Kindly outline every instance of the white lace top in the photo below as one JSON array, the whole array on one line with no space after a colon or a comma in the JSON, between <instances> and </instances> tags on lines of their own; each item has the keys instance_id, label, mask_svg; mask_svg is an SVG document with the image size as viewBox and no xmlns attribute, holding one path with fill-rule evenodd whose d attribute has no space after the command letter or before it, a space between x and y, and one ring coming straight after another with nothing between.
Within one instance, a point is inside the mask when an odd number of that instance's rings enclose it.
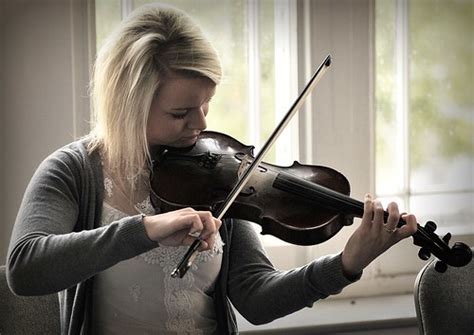
<instances>
[{"instance_id":1,"label":"white lace top","mask_svg":"<svg viewBox=\"0 0 474 335\"><path fill-rule=\"evenodd\" d=\"M216 279L221 265L223 244L219 234L213 249L198 254L191 268L183 278L172 278L170 274L187 250L187 247L171 247L161 246L128 260L123 261L95 276L93 292L93 312L92 323L95 334L217 334L217 326L212 295ZM106 225L128 215L109 204L108 200L114 201L120 197L114 197L114 184L109 177L104 178L106 192L101 225ZM145 214L153 214L154 210L147 195L144 200L134 206Z\"/></svg>"}]
</instances>

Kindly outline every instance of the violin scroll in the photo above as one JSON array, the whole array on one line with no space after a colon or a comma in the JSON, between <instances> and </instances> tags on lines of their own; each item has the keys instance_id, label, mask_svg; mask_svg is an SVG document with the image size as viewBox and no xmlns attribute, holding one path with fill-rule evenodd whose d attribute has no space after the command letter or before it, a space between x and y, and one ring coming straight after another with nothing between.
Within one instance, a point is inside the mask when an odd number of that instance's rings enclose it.
<instances>
[{"instance_id":1,"label":"violin scroll","mask_svg":"<svg viewBox=\"0 0 474 335\"><path fill-rule=\"evenodd\" d=\"M455 242L451 249L449 246L449 242L451 238L451 234L449 232L441 238L435 233L437 226L433 221L428 221L425 225L425 227L418 225L418 230L413 236L414 244L421 247L418 253L419 258L423 260L428 260L433 254L438 260L435 265L435 270L440 273L444 273L447 269L448 265L455 267L461 267L467 265L472 259L472 251L469 246L461 242Z\"/></svg>"}]
</instances>

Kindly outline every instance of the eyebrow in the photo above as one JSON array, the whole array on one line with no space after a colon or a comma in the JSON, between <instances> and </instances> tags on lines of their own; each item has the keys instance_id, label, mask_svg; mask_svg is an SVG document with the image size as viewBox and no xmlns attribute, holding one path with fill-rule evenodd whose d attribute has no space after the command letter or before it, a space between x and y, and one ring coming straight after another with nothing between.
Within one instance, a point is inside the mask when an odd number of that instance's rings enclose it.
<instances>
[{"instance_id":1,"label":"eyebrow","mask_svg":"<svg viewBox=\"0 0 474 335\"><path fill-rule=\"evenodd\" d=\"M178 111L191 109L196 107L180 107L178 108L171 108L171 111Z\"/></svg>"}]
</instances>

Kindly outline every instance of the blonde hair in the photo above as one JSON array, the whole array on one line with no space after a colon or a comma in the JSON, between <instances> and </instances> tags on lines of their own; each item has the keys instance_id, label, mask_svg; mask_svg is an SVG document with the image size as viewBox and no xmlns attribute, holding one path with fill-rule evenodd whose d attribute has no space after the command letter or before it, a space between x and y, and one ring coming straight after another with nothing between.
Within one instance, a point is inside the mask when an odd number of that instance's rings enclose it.
<instances>
[{"instance_id":1,"label":"blonde hair","mask_svg":"<svg viewBox=\"0 0 474 335\"><path fill-rule=\"evenodd\" d=\"M148 164L150 159L146 135L146 127L151 103L162 81L173 72L182 73L192 76L203 76L209 78L216 84L220 82L222 74L220 61L216 51L196 24L184 12L169 6L148 5L139 8L123 21L101 48L96 59L91 87L92 93L94 124L91 134L92 138L89 147L90 151L100 148L108 163L108 167L123 179L131 182L133 189L133 182Z\"/></svg>"}]
</instances>

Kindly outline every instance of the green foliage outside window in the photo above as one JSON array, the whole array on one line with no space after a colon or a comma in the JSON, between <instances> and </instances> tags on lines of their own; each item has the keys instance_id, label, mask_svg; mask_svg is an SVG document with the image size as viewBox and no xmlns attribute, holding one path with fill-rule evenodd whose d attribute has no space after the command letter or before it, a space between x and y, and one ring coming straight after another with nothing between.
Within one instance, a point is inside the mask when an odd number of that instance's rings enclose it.
<instances>
[{"instance_id":1,"label":"green foliage outside window","mask_svg":"<svg viewBox=\"0 0 474 335\"><path fill-rule=\"evenodd\" d=\"M399 197L405 201L405 208L411 211L419 211L434 219L434 214L439 221L469 227L473 213L474 186L473 181L474 146L474 2L470 0L414 0L409 1L376 0L375 23L376 132L376 178L377 192L387 197ZM401 58L407 62L406 79L403 84L397 81L397 65ZM400 113L400 91L407 88L406 114ZM395 42L405 35L406 53L400 56L401 45ZM405 15L406 24L397 23L398 15ZM396 9L399 4L406 5L405 11Z\"/></svg>"}]
</instances>

